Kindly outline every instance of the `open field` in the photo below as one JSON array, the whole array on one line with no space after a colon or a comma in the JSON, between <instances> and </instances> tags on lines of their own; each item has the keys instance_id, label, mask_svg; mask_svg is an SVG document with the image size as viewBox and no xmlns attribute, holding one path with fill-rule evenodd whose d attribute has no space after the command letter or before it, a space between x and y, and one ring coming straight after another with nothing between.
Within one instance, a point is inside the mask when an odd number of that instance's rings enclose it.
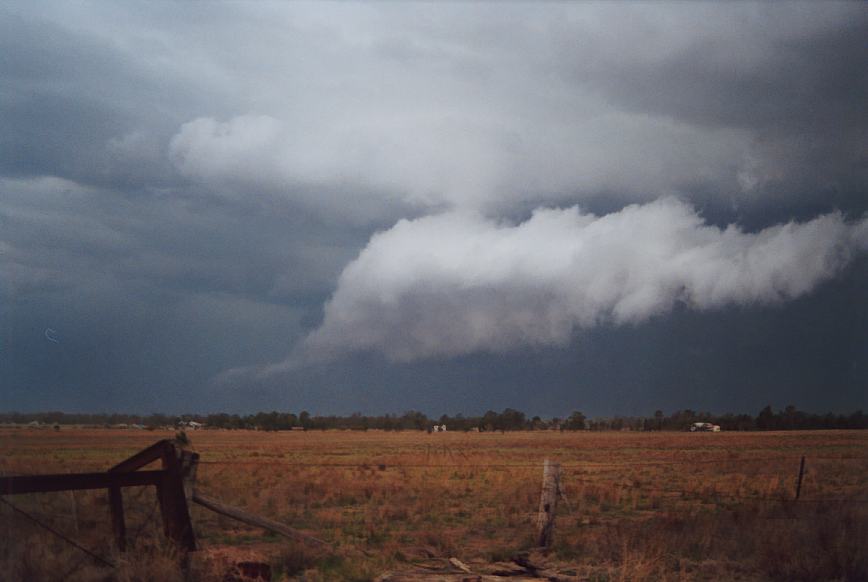
<instances>
[{"instance_id":1,"label":"open field","mask_svg":"<svg viewBox=\"0 0 868 582\"><path fill-rule=\"evenodd\" d=\"M561 502L550 560L568 580L868 580L868 431L836 431L745 433L555 433L293 432L207 431L189 432L193 449L202 455L197 485L204 494L280 521L337 545L335 553L313 549L246 527L194 505L193 518L204 556L243 555L271 563L276 577L306 575L307 580L365 580L435 558L455 557L470 565L502 561L533 546L543 459L561 462L566 503ZM105 494L94 492L17 495L9 500L118 565L115 571L95 566L90 558L2 507L3 570L14 579L180 579L161 537L153 492L143 488L125 494L128 530L135 549L121 557L113 550ZM155 431L5 429L0 434L0 469L5 475L103 470L170 433ZM793 503L800 456L808 458L800 502ZM192 572L206 578L207 564Z\"/></svg>"}]
</instances>

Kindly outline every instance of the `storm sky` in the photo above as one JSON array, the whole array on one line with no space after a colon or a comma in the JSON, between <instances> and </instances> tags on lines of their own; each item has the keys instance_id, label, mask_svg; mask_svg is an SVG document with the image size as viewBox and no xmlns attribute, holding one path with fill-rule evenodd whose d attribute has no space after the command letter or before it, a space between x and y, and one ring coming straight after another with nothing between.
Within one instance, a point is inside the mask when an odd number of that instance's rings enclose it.
<instances>
[{"instance_id":1,"label":"storm sky","mask_svg":"<svg viewBox=\"0 0 868 582\"><path fill-rule=\"evenodd\" d=\"M474 413L514 406L531 414L648 414L685 408L754 413L767 404L819 411L868 408L868 7L863 3L124 3L8 2L0 6L0 409L153 412L257 411Z\"/></svg>"}]
</instances>

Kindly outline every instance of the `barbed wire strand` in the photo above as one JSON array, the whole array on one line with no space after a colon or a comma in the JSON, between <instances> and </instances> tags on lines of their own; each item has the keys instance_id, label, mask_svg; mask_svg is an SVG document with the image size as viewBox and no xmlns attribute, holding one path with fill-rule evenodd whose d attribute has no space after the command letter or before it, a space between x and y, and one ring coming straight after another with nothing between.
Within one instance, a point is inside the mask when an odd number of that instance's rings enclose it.
<instances>
[{"instance_id":1,"label":"barbed wire strand","mask_svg":"<svg viewBox=\"0 0 868 582\"><path fill-rule=\"evenodd\" d=\"M288 461L270 458L265 459L229 458L199 461L199 465L222 465L279 466L309 468L339 468L368 470L409 469L431 470L444 469L537 469L541 466L538 462L496 463L474 463L462 450L461 455L467 458L467 462L457 462L433 464L429 462L423 463L406 463L383 461L353 462L334 462ZM762 462L798 462L802 456L789 456L785 457L761 457L710 459L684 459L653 461L589 462L561 462L561 470L572 471L593 475L600 474L600 470L616 470L686 465L706 465L710 464L723 465ZM868 457L848 457L810 456L811 461L868 461ZM29 473L25 475L39 475Z\"/></svg>"},{"instance_id":2,"label":"barbed wire strand","mask_svg":"<svg viewBox=\"0 0 868 582\"><path fill-rule=\"evenodd\" d=\"M288 466L297 467L382 469L391 468L445 469L452 468L528 468L537 469L541 466L539 462L533 463L474 463L470 460L466 463L404 463L383 461L353 462L284 461L279 459L257 460L241 458L233 459L200 460L199 465L249 465ZM715 464L781 461L798 462L802 456L792 457L772 457L712 459L630 462L632 461L601 463L597 462L579 463L561 463L561 468L567 470L583 470L601 468L631 468L691 464ZM854 457L811 457L812 460L868 460L868 458Z\"/></svg>"},{"instance_id":3,"label":"barbed wire strand","mask_svg":"<svg viewBox=\"0 0 868 582\"><path fill-rule=\"evenodd\" d=\"M365 463L323 463L291 461L230 459L199 461L202 465L272 465L303 467L357 468L374 470L418 468L423 469L456 469L514 468L539 469L539 463L509 463L475 464L465 455L468 463L432 464L369 462ZM687 499L703 496L716 500L731 499L793 504L814 503L830 503L861 504L868 503L868 499L851 498L807 499L792 500L780 496L772 497L716 492L701 492L650 487L646 485L603 482L572 478L569 482L588 486L615 487L627 490L654 493ZM562 464L560 468L568 470L583 470L599 468L630 468L646 466L657 466L704 463L791 461L797 460L802 457L763 457L759 458L740 458L657 461L642 462ZM108 567L117 568L113 564L0 496L0 501L22 516ZM156 501L151 507L150 514L131 536L136 539L153 517L156 507ZM857 457L810 457L815 460L836 460L861 459ZM142 491L134 497L139 501Z\"/></svg>"},{"instance_id":4,"label":"barbed wire strand","mask_svg":"<svg viewBox=\"0 0 868 582\"><path fill-rule=\"evenodd\" d=\"M40 527L81 551L89 555L99 562L111 568L116 568L116 565L107 560L94 552L83 546L56 529L38 519L10 502L2 496L0 496L0 502L6 505L16 512Z\"/></svg>"}]
</instances>

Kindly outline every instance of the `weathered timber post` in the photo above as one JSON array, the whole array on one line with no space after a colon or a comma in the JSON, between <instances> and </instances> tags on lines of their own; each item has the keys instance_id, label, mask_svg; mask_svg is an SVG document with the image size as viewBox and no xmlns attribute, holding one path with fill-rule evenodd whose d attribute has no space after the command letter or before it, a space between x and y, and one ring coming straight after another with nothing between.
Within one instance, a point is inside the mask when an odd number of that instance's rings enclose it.
<instances>
[{"instance_id":1,"label":"weathered timber post","mask_svg":"<svg viewBox=\"0 0 868 582\"><path fill-rule=\"evenodd\" d=\"M73 523L75 535L79 534L78 507L77 506L77 499L74 490L70 490L69 493L71 509L71 516Z\"/></svg>"},{"instance_id":2,"label":"weathered timber post","mask_svg":"<svg viewBox=\"0 0 868 582\"><path fill-rule=\"evenodd\" d=\"M127 545L122 492L123 487L156 486L165 533L185 553L196 549L195 538L190 517L188 500L194 496L193 486L199 454L185 451L179 452L174 443L168 440L161 440L112 467L106 472L3 476L0 470L0 495L66 491L71 493L73 516L77 529L78 525L75 490L107 489L114 538L119 550L123 551ZM158 460L162 460L163 470L138 470ZM185 486L185 479L189 484L189 492ZM12 521L4 518L8 524Z\"/></svg>"},{"instance_id":3,"label":"weathered timber post","mask_svg":"<svg viewBox=\"0 0 868 582\"><path fill-rule=\"evenodd\" d=\"M804 473L805 463L805 456L801 457L800 465L797 482L797 486L796 491L795 500L799 500L801 491Z\"/></svg>"},{"instance_id":4,"label":"weathered timber post","mask_svg":"<svg viewBox=\"0 0 868 582\"><path fill-rule=\"evenodd\" d=\"M550 547L553 537L555 519L560 487L560 464L551 462L547 458L544 463L543 479L537 525L537 546L546 548Z\"/></svg>"},{"instance_id":5,"label":"weathered timber post","mask_svg":"<svg viewBox=\"0 0 868 582\"><path fill-rule=\"evenodd\" d=\"M160 508L164 526L165 535L176 543L181 550L196 551L195 538L184 486L184 478L181 464L180 453L173 443L166 441L162 453L162 464L164 475L157 489Z\"/></svg>"},{"instance_id":6,"label":"weathered timber post","mask_svg":"<svg viewBox=\"0 0 868 582\"><path fill-rule=\"evenodd\" d=\"M108 490L109 494L109 502L112 525L113 532L118 550L122 552L126 550L126 531L124 515L123 500L120 486L116 485L111 485Z\"/></svg>"},{"instance_id":7,"label":"weathered timber post","mask_svg":"<svg viewBox=\"0 0 868 582\"><path fill-rule=\"evenodd\" d=\"M108 488L110 509L113 533L117 547L121 552L126 550L126 532L121 487L116 483L111 483ZM165 456L166 447L170 445L169 441L161 440L109 469L109 473L130 473ZM161 490L162 486L162 478L155 483L158 499L162 502Z\"/></svg>"},{"instance_id":8,"label":"weathered timber post","mask_svg":"<svg viewBox=\"0 0 868 582\"><path fill-rule=\"evenodd\" d=\"M182 450L180 454L180 463L185 495L188 505L192 502L192 498L195 492L197 472L199 459L199 454L191 451Z\"/></svg>"},{"instance_id":9,"label":"weathered timber post","mask_svg":"<svg viewBox=\"0 0 868 582\"><path fill-rule=\"evenodd\" d=\"M181 450L179 460L184 494L189 516L196 490L196 482L199 459L200 455L198 453L185 450ZM191 516L190 525L194 541L197 536L197 531Z\"/></svg>"}]
</instances>

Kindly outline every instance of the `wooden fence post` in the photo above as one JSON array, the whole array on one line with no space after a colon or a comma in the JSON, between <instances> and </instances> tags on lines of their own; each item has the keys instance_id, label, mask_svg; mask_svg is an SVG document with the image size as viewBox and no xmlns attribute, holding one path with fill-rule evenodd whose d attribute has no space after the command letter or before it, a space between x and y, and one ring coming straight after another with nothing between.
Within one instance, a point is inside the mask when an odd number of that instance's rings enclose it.
<instances>
[{"instance_id":1,"label":"wooden fence post","mask_svg":"<svg viewBox=\"0 0 868 582\"><path fill-rule=\"evenodd\" d=\"M188 505L192 502L192 498L195 492L196 484L196 480L199 458L200 457L198 453L182 450L180 456L180 463L185 495Z\"/></svg>"},{"instance_id":2,"label":"wooden fence post","mask_svg":"<svg viewBox=\"0 0 868 582\"><path fill-rule=\"evenodd\" d=\"M176 543L180 549L188 551L196 551L195 537L184 487L184 478L181 465L180 454L172 442L166 442L162 454L162 462L164 473L163 479L157 489L160 508L164 526L165 535Z\"/></svg>"},{"instance_id":3,"label":"wooden fence post","mask_svg":"<svg viewBox=\"0 0 868 582\"><path fill-rule=\"evenodd\" d=\"M75 534L78 535L79 533L79 526L77 500L74 489L69 491L71 510L71 515Z\"/></svg>"},{"instance_id":4,"label":"wooden fence post","mask_svg":"<svg viewBox=\"0 0 868 582\"><path fill-rule=\"evenodd\" d=\"M123 500L120 486L114 485L109 487L109 502L113 533L118 550L122 552L126 550L126 532L124 515Z\"/></svg>"},{"instance_id":5,"label":"wooden fence post","mask_svg":"<svg viewBox=\"0 0 868 582\"><path fill-rule=\"evenodd\" d=\"M805 463L805 456L802 456L801 458L796 491L795 500L799 500L801 491L804 473Z\"/></svg>"},{"instance_id":6,"label":"wooden fence post","mask_svg":"<svg viewBox=\"0 0 868 582\"><path fill-rule=\"evenodd\" d=\"M543 479L537 525L537 546L546 548L551 546L553 537L555 517L560 487L560 464L552 462L546 459L544 465Z\"/></svg>"},{"instance_id":7,"label":"wooden fence post","mask_svg":"<svg viewBox=\"0 0 868 582\"><path fill-rule=\"evenodd\" d=\"M190 526L193 538L198 537L196 528L190 513L196 489L196 482L198 466L200 456L199 453L183 450L181 450L179 461L182 479L184 493L187 509L187 515L190 516Z\"/></svg>"},{"instance_id":8,"label":"wooden fence post","mask_svg":"<svg viewBox=\"0 0 868 582\"><path fill-rule=\"evenodd\" d=\"M122 487L156 486L165 533L183 552L196 550L195 536L188 508L194 494L193 490L198 458L198 453L178 450L172 441L161 440L114 466L106 472L4 476L0 473L0 495L7 495L45 492L70 491L74 523L77 530L78 524L75 490L107 489L114 538L119 550L124 551L127 546ZM138 470L160 459L163 465L162 470Z\"/></svg>"}]
</instances>

